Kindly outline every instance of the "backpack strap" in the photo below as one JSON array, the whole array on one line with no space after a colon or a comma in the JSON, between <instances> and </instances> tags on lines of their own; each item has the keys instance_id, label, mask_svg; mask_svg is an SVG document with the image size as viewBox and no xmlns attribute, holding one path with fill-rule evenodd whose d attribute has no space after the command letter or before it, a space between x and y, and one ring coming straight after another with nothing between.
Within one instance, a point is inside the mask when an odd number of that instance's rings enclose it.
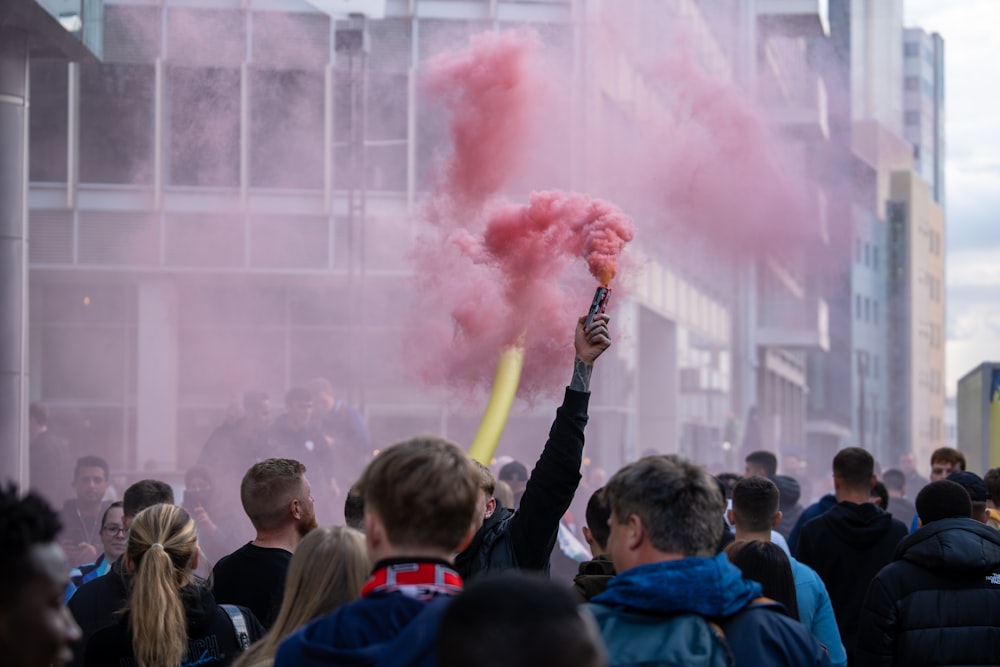
<instances>
[{"instance_id":1,"label":"backpack strap","mask_svg":"<svg viewBox=\"0 0 1000 667\"><path fill-rule=\"evenodd\" d=\"M228 604L220 604L219 607L223 609L228 615L233 625L238 644L244 652L250 646L249 631L245 618L241 610L237 606Z\"/></svg>"}]
</instances>

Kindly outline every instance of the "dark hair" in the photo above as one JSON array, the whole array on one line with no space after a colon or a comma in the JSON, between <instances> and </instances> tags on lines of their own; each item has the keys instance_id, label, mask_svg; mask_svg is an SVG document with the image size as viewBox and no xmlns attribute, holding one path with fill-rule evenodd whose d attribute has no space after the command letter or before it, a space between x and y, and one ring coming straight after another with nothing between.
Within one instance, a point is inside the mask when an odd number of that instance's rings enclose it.
<instances>
[{"instance_id":1,"label":"dark hair","mask_svg":"<svg viewBox=\"0 0 1000 667\"><path fill-rule=\"evenodd\" d=\"M47 426L49 415L48 408L43 404L39 402L32 402L29 407L29 418L41 426Z\"/></svg>"},{"instance_id":2,"label":"dark hair","mask_svg":"<svg viewBox=\"0 0 1000 667\"><path fill-rule=\"evenodd\" d=\"M763 468L767 477L773 477L777 472L777 457L772 452L761 450L751 452L745 457L745 462Z\"/></svg>"},{"instance_id":3,"label":"dark hair","mask_svg":"<svg viewBox=\"0 0 1000 667\"><path fill-rule=\"evenodd\" d=\"M108 464L104 458L97 456L89 455L78 458L74 470L74 474L73 478L75 481L82 469L88 467L98 467L102 469L104 473L106 481L110 479L110 472Z\"/></svg>"},{"instance_id":4,"label":"dark hair","mask_svg":"<svg viewBox=\"0 0 1000 667\"><path fill-rule=\"evenodd\" d=\"M123 508L123 501L115 501L109 505L107 509L103 513L100 526L101 526L102 530L105 526L109 512L113 509L119 508ZM123 514L124 516L124 509Z\"/></svg>"},{"instance_id":5,"label":"dark hair","mask_svg":"<svg viewBox=\"0 0 1000 667\"><path fill-rule=\"evenodd\" d=\"M285 405L291 405L307 402L311 402L313 397L310 391L304 387L294 387L289 389L285 395Z\"/></svg>"},{"instance_id":6,"label":"dark hair","mask_svg":"<svg viewBox=\"0 0 1000 667\"><path fill-rule=\"evenodd\" d=\"M1000 468L992 468L985 473L983 480L988 492L990 498L993 502L996 505L1000 504Z\"/></svg>"},{"instance_id":7,"label":"dark hair","mask_svg":"<svg viewBox=\"0 0 1000 667\"><path fill-rule=\"evenodd\" d=\"M528 472L524 464L517 461L511 461L501 468L498 475L498 480L509 481L528 481Z\"/></svg>"},{"instance_id":8,"label":"dark hair","mask_svg":"<svg viewBox=\"0 0 1000 667\"><path fill-rule=\"evenodd\" d=\"M985 513L987 506L987 501L990 497L988 490L982 478L972 472L963 470L959 470L949 474L946 479L953 481L963 486L970 496L971 504L971 517L979 520Z\"/></svg>"},{"instance_id":9,"label":"dark hair","mask_svg":"<svg viewBox=\"0 0 1000 667\"><path fill-rule=\"evenodd\" d=\"M159 504L174 504L174 496L172 487L162 481L150 479L145 479L128 486L123 495L123 515L131 519L144 509Z\"/></svg>"},{"instance_id":10,"label":"dark hair","mask_svg":"<svg viewBox=\"0 0 1000 667\"><path fill-rule=\"evenodd\" d=\"M42 497L31 492L21 499L16 484L10 483L5 488L0 485L0 605L5 606L17 598L21 588L31 578L32 570L30 553L33 547L54 542L62 526L56 513Z\"/></svg>"},{"instance_id":11,"label":"dark hair","mask_svg":"<svg viewBox=\"0 0 1000 667\"><path fill-rule=\"evenodd\" d=\"M270 399L269 398L268 394L262 391L248 391L243 394L242 402L244 410L252 410Z\"/></svg>"},{"instance_id":12,"label":"dark hair","mask_svg":"<svg viewBox=\"0 0 1000 667\"><path fill-rule=\"evenodd\" d=\"M948 447L941 447L932 452L930 462L933 467L934 461L942 461L948 463L961 470L966 470L966 459L963 453L956 449Z\"/></svg>"},{"instance_id":13,"label":"dark hair","mask_svg":"<svg viewBox=\"0 0 1000 667\"><path fill-rule=\"evenodd\" d=\"M585 513L586 523L594 539L601 549L605 549L610 532L609 521L611 510L610 504L607 498L604 487L601 487L592 494L586 507Z\"/></svg>"},{"instance_id":14,"label":"dark hair","mask_svg":"<svg viewBox=\"0 0 1000 667\"><path fill-rule=\"evenodd\" d=\"M365 532L364 512L364 500L357 481L350 488L346 496L344 510L346 525L361 532Z\"/></svg>"},{"instance_id":15,"label":"dark hair","mask_svg":"<svg viewBox=\"0 0 1000 667\"><path fill-rule=\"evenodd\" d=\"M486 576L474 581L447 606L441 619L437 642L439 667L512 667L597 667L606 664L596 626L589 627L577 606L579 600L569 587L539 575L508 571L498 575Z\"/></svg>"},{"instance_id":16,"label":"dark hair","mask_svg":"<svg viewBox=\"0 0 1000 667\"><path fill-rule=\"evenodd\" d=\"M833 459L833 473L835 477L839 477L845 486L853 490L870 490L874 473L874 459L868 451L858 447L848 447L838 452Z\"/></svg>"},{"instance_id":17,"label":"dark hair","mask_svg":"<svg viewBox=\"0 0 1000 667\"><path fill-rule=\"evenodd\" d=\"M888 490L897 491L902 493L905 489L906 478L904 473L897 469L888 469L883 473L882 478Z\"/></svg>"},{"instance_id":18,"label":"dark hair","mask_svg":"<svg viewBox=\"0 0 1000 667\"><path fill-rule=\"evenodd\" d=\"M757 476L743 478L733 489L732 504L734 524L739 528L758 533L770 531L779 508L779 491L777 487L771 480Z\"/></svg>"},{"instance_id":19,"label":"dark hair","mask_svg":"<svg viewBox=\"0 0 1000 667\"><path fill-rule=\"evenodd\" d=\"M727 547L725 552L732 563L741 569L745 578L760 582L764 596L769 597L783 604L791 617L798 621L800 617L794 579L788 557L781 548L771 542L738 540Z\"/></svg>"},{"instance_id":20,"label":"dark hair","mask_svg":"<svg viewBox=\"0 0 1000 667\"><path fill-rule=\"evenodd\" d=\"M882 510L887 511L889 506L890 497L889 496L888 490L882 481L877 481L872 487L870 493L870 497L874 498L878 498L880 502L879 506Z\"/></svg>"},{"instance_id":21,"label":"dark hair","mask_svg":"<svg viewBox=\"0 0 1000 667\"><path fill-rule=\"evenodd\" d=\"M969 494L964 487L957 483L946 479L932 482L922 488L916 497L915 506L922 526L937 520L962 517L967 518L971 517L972 511L972 502Z\"/></svg>"},{"instance_id":22,"label":"dark hair","mask_svg":"<svg viewBox=\"0 0 1000 667\"><path fill-rule=\"evenodd\" d=\"M726 499L732 498L732 493L735 486L742 478L742 476L738 474L730 472L725 472L716 475L716 479L719 483L721 489L724 493Z\"/></svg>"}]
</instances>

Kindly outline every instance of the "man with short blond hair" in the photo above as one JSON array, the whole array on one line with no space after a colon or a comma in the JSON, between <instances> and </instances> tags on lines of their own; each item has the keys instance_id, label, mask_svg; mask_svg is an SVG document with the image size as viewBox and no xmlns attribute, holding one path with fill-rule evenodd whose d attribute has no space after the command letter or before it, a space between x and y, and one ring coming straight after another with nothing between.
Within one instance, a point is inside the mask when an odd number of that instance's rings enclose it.
<instances>
[{"instance_id":1,"label":"man with short blond hair","mask_svg":"<svg viewBox=\"0 0 1000 667\"><path fill-rule=\"evenodd\" d=\"M219 603L248 607L265 628L270 628L276 619L283 598L286 574L292 554L302 537L317 526L314 503L309 482L305 477L306 467L297 460L272 458L254 464L242 478L240 494L244 509L256 531L255 539L219 560L213 571L213 592Z\"/></svg>"},{"instance_id":2,"label":"man with short blond hair","mask_svg":"<svg viewBox=\"0 0 1000 667\"><path fill-rule=\"evenodd\" d=\"M372 576L362 590L360 599L308 624L280 645L275 662L276 667L318 667L324 665L374 665L391 656L394 665L432 665L437 623L446 603L462 589L462 579L452 566L454 554L467 545L473 532L473 516L481 481L480 472L469 457L454 444L438 436L419 436L385 449L367 467L357 485L364 499L364 517L368 549L375 566Z\"/></svg>"}]
</instances>

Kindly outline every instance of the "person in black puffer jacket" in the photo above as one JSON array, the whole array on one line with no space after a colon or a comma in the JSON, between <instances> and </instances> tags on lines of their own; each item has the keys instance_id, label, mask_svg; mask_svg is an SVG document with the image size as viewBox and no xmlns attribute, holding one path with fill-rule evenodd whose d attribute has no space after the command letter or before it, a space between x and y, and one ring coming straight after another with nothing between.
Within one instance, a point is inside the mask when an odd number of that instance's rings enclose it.
<instances>
[{"instance_id":1,"label":"person in black puffer jacket","mask_svg":"<svg viewBox=\"0 0 1000 667\"><path fill-rule=\"evenodd\" d=\"M1000 652L1000 532L970 518L971 500L964 488L952 481L940 480L925 486L917 496L916 505L922 526L899 544L893 562L881 570L869 587L862 610L857 651L853 665L858 667L904 665L908 667L998 664Z\"/></svg>"}]
</instances>

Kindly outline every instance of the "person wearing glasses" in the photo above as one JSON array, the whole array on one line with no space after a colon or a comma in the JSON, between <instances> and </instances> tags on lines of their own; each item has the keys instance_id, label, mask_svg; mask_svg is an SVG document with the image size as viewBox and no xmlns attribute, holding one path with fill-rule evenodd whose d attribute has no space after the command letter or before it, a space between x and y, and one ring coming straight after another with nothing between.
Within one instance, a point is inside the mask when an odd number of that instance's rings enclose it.
<instances>
[{"instance_id":1,"label":"person wearing glasses","mask_svg":"<svg viewBox=\"0 0 1000 667\"><path fill-rule=\"evenodd\" d=\"M99 536L103 547L103 553L93 562L80 565L70 571L70 583L67 589L66 598L67 602L81 585L109 572L112 565L125 551L127 541L125 527L123 523L123 503L119 501L112 503L103 514Z\"/></svg>"}]
</instances>

